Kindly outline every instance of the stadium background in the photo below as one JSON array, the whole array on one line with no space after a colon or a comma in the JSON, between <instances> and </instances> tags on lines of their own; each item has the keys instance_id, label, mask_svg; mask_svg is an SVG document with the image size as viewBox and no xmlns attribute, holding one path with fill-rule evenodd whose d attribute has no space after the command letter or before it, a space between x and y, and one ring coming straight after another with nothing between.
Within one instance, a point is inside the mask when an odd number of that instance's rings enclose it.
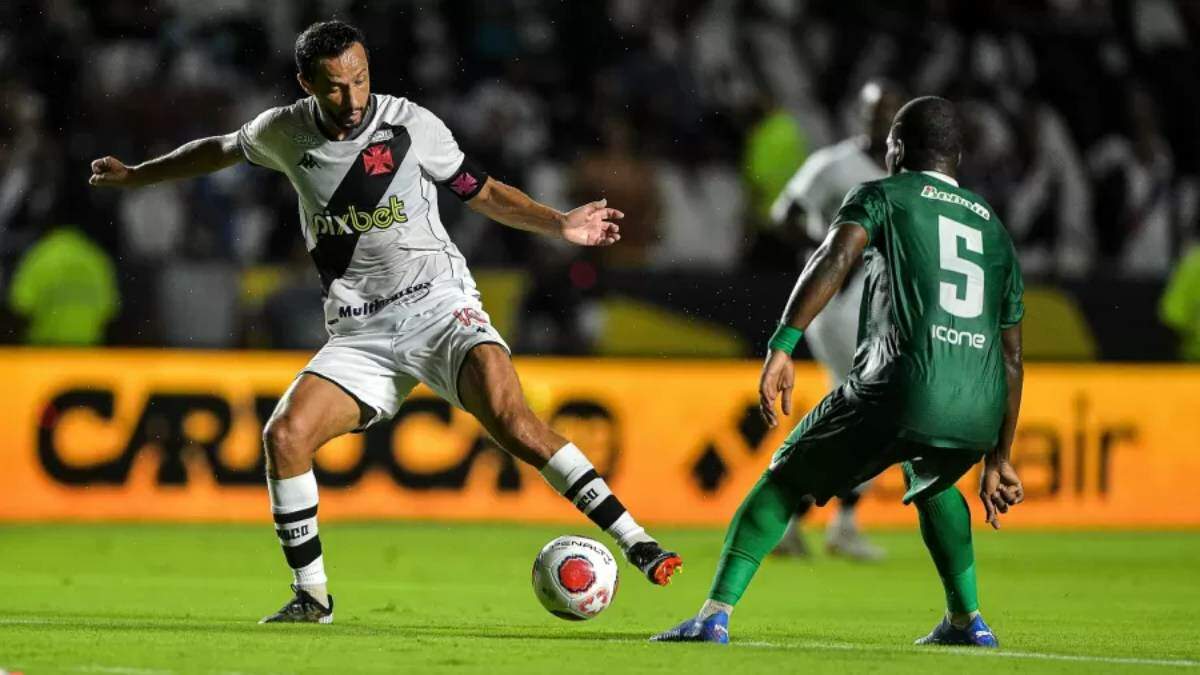
<instances>
[{"instance_id":1,"label":"stadium background","mask_svg":"<svg viewBox=\"0 0 1200 675\"><path fill-rule=\"evenodd\" d=\"M0 358L9 395L0 413L0 519L266 520L258 427L292 376L324 339L316 275L297 235L295 196L284 177L244 165L201 179L124 192L88 188L88 161L108 153L135 163L193 138L232 131L263 109L298 98L291 52L295 34L311 21L337 15L365 28L375 91L412 97L444 118L467 151L494 175L559 208L603 195L628 214L619 247L597 251L561 247L483 220L450 198L440 204L448 227L475 270L489 312L515 348L531 402L606 466L615 488L646 521L723 524L777 442L752 415L758 355L795 277L800 251L768 226L766 208L805 155L852 132L854 95L869 77L888 77L915 94L942 94L960 101L970 127L962 181L995 205L1017 243L1027 279L1027 387L1016 459L1030 482L1030 502L1012 525L1200 525L1188 478L1198 467L1200 370L1181 362L1200 357L1200 133L1199 3L1180 0L867 1L668 1L254 2L19 0L0 4ZM324 516L345 517L575 520L535 475L505 459L471 421L421 390L394 424L332 444L319 455ZM866 524L911 524L889 475L862 507ZM816 402L827 384L816 366L800 369L802 402Z\"/></svg>"},{"instance_id":2,"label":"stadium background","mask_svg":"<svg viewBox=\"0 0 1200 675\"><path fill-rule=\"evenodd\" d=\"M1198 668L1200 429L1200 296L1196 177L1200 175L1199 0L0 0L0 673L550 672L584 668L609 672L1014 673L1178 672ZM865 566L827 557L767 560L737 611L730 649L665 649L644 639L697 609L718 560L725 523L783 432L767 433L753 412L759 355L795 277L799 252L765 225L766 205L805 155L849 133L854 92L873 75L960 100L971 130L962 181L994 205L1017 242L1027 279L1027 388L1014 455L1029 494L996 534L987 530L967 476L984 611L1003 650L925 650L909 646L941 613L942 593L894 473L883 476L858 509L887 561ZM298 242L295 195L282 177L243 165L206 178L130 192L90 190L88 162L107 153L134 163L197 137L232 131L265 108L297 99L291 41L308 22L335 16L356 22L368 34L374 91L409 96L438 113L488 171L561 208L603 194L627 213L620 246L604 251L569 250L481 220L452 198L440 204L448 226L477 274L488 310L512 345L533 408L583 447L638 518L685 557L687 568L666 590L642 583L626 565L617 602L595 621L568 624L546 614L526 586L532 557L553 536L595 531L534 474L504 458L473 422L420 389L394 423L331 443L318 454L323 542L338 614L333 626L253 626L283 599L290 576L271 528L262 476L261 424L290 379L323 339L317 276ZM815 403L828 385L815 363L799 364L797 408Z\"/></svg>"}]
</instances>

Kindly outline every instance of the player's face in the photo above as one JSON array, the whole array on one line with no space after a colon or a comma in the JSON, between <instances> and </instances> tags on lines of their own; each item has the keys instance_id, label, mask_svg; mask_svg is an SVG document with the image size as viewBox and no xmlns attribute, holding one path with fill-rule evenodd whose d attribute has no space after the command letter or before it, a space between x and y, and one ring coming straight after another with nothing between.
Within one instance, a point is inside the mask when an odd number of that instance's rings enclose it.
<instances>
[{"instance_id":1,"label":"player's face","mask_svg":"<svg viewBox=\"0 0 1200 675\"><path fill-rule=\"evenodd\" d=\"M301 84L307 92L314 96L328 120L344 131L352 130L362 123L369 100L370 86L367 56L362 44L356 43L336 57L322 59L318 62L312 82L301 79Z\"/></svg>"}]
</instances>

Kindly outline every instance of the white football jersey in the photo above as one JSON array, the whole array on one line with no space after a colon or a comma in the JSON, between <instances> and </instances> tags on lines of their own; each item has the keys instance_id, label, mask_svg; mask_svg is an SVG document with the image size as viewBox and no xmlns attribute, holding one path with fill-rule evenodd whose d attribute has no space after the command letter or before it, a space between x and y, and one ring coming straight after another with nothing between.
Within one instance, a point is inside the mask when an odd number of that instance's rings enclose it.
<instances>
[{"instance_id":1,"label":"white football jersey","mask_svg":"<svg viewBox=\"0 0 1200 675\"><path fill-rule=\"evenodd\" d=\"M792 205L796 204L803 208L807 215L805 231L810 238L819 242L824 240L829 226L848 192L859 184L887 177L885 172L862 148L860 139L852 138L818 150L809 157L790 180L772 206L771 217L773 222L782 223Z\"/></svg>"},{"instance_id":2,"label":"white football jersey","mask_svg":"<svg viewBox=\"0 0 1200 675\"><path fill-rule=\"evenodd\" d=\"M301 231L322 279L326 322L329 333L343 335L388 330L387 326L413 312L420 301L453 292L479 296L463 256L448 236L439 215L435 183L444 184L462 199L476 195L487 176L464 168L464 154L443 122L428 110L404 98L372 94L363 125L344 141L330 141L317 125L317 104L311 96L264 112L241 128L237 137L245 158L253 163L286 174L298 195Z\"/></svg>"}]
</instances>

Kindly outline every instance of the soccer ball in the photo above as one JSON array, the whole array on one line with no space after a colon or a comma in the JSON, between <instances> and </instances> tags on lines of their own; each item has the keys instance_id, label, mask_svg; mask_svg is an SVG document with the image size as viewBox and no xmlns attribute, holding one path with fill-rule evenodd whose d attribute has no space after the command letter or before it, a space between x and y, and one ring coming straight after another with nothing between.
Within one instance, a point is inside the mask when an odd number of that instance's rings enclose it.
<instances>
[{"instance_id":1,"label":"soccer ball","mask_svg":"<svg viewBox=\"0 0 1200 675\"><path fill-rule=\"evenodd\" d=\"M533 589L539 601L549 612L562 619L577 621L591 619L609 606L618 588L618 568L615 558L603 544L590 538L578 536L562 536L551 541L539 552L533 564L532 577Z\"/></svg>"}]
</instances>

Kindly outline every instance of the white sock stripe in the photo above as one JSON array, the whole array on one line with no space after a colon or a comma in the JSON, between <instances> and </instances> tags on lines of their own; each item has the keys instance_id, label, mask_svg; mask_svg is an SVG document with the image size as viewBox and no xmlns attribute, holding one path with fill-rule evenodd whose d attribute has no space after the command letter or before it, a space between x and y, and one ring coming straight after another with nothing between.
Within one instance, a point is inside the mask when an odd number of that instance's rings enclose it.
<instances>
[{"instance_id":1,"label":"white sock stripe","mask_svg":"<svg viewBox=\"0 0 1200 675\"><path fill-rule=\"evenodd\" d=\"M278 511L272 510L273 519L277 525L282 524L300 521L316 517L318 514L318 509L319 505L315 505L305 509L290 511Z\"/></svg>"},{"instance_id":2,"label":"white sock stripe","mask_svg":"<svg viewBox=\"0 0 1200 675\"><path fill-rule=\"evenodd\" d=\"M573 503L576 507L617 540L623 551L638 543L652 540L627 511L620 507L611 490L604 479L599 477L588 479L587 474L595 471L592 464L577 446L569 442L557 451L541 470L542 477L561 495L571 494ZM581 488L572 489L580 481L587 481ZM600 512L596 512L606 501L610 505Z\"/></svg>"},{"instance_id":3,"label":"white sock stripe","mask_svg":"<svg viewBox=\"0 0 1200 675\"><path fill-rule=\"evenodd\" d=\"M313 517L308 519L284 524L276 524L276 532L281 544L286 547L297 546L317 536L318 532L317 518Z\"/></svg>"},{"instance_id":4,"label":"white sock stripe","mask_svg":"<svg viewBox=\"0 0 1200 675\"><path fill-rule=\"evenodd\" d=\"M314 507L318 505L318 487L314 474L312 470L294 477L282 479L268 479L267 481L271 504L272 513L288 513Z\"/></svg>"},{"instance_id":5,"label":"white sock stripe","mask_svg":"<svg viewBox=\"0 0 1200 675\"><path fill-rule=\"evenodd\" d=\"M298 586L306 586L327 584L328 580L324 569L323 555L317 557L314 561L301 568L293 570L294 583Z\"/></svg>"},{"instance_id":6,"label":"white sock stripe","mask_svg":"<svg viewBox=\"0 0 1200 675\"><path fill-rule=\"evenodd\" d=\"M607 529L608 533L616 539L623 550L627 550L634 544L651 539L640 525L634 519L627 510Z\"/></svg>"},{"instance_id":7,"label":"white sock stripe","mask_svg":"<svg viewBox=\"0 0 1200 675\"><path fill-rule=\"evenodd\" d=\"M552 455L540 472L544 479L560 494L564 493L577 480L594 467L591 463L577 446L572 443L568 443Z\"/></svg>"},{"instance_id":8,"label":"white sock stripe","mask_svg":"<svg viewBox=\"0 0 1200 675\"><path fill-rule=\"evenodd\" d=\"M588 483L580 490L573 503L580 510L587 515L594 509L606 498L613 493L602 478L596 478Z\"/></svg>"}]
</instances>

